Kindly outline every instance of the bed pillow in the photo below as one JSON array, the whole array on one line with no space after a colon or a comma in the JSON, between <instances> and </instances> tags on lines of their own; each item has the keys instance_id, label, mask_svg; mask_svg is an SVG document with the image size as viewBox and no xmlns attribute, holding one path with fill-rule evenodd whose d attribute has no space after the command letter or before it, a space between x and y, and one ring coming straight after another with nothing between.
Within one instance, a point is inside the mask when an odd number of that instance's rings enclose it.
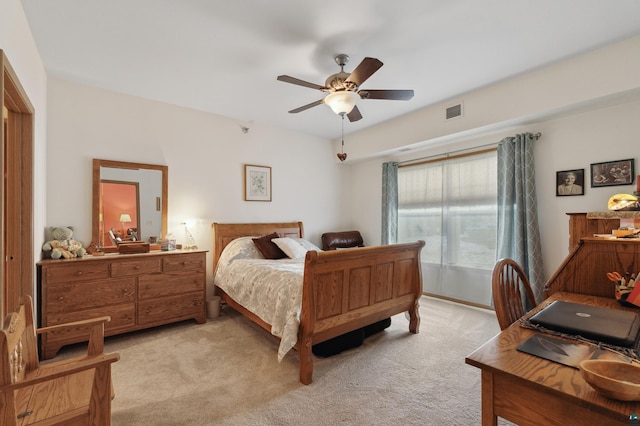
<instances>
[{"instance_id":1,"label":"bed pillow","mask_svg":"<svg viewBox=\"0 0 640 426\"><path fill-rule=\"evenodd\" d=\"M226 246L221 255L221 261L223 257L229 262L238 259L263 259L264 257L251 239L255 237L240 237L233 240Z\"/></svg>"},{"instance_id":2,"label":"bed pillow","mask_svg":"<svg viewBox=\"0 0 640 426\"><path fill-rule=\"evenodd\" d=\"M288 256L271 240L278 237L277 233L274 233L257 238L253 238L253 242L263 255L267 259L282 259Z\"/></svg>"},{"instance_id":3,"label":"bed pillow","mask_svg":"<svg viewBox=\"0 0 640 426\"><path fill-rule=\"evenodd\" d=\"M300 243L293 239L288 237L282 238L275 238L271 241L278 246L289 258L294 259L301 259L305 257L307 249L303 247Z\"/></svg>"},{"instance_id":4,"label":"bed pillow","mask_svg":"<svg viewBox=\"0 0 640 426\"><path fill-rule=\"evenodd\" d=\"M292 238L293 240L297 242L301 245L308 251L310 250L319 252L324 251L312 243L302 238Z\"/></svg>"}]
</instances>

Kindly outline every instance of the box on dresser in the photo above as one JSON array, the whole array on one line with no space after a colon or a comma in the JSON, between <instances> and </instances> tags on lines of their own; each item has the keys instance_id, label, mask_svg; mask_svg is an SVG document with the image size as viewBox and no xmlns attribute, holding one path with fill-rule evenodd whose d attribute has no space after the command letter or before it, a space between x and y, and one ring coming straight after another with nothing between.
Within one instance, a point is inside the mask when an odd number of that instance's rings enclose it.
<instances>
[{"instance_id":1,"label":"box on dresser","mask_svg":"<svg viewBox=\"0 0 640 426\"><path fill-rule=\"evenodd\" d=\"M37 263L38 285L39 327L46 327L67 322L103 316L111 316L111 321L105 325L105 335L109 336L193 318L199 323L206 322L206 251L157 251L141 254L113 254L97 257L89 256L81 258L58 260L43 260ZM55 356L62 346L86 340L82 332L62 334L51 334L40 338L40 354L43 359L49 359Z\"/></svg>"}]
</instances>

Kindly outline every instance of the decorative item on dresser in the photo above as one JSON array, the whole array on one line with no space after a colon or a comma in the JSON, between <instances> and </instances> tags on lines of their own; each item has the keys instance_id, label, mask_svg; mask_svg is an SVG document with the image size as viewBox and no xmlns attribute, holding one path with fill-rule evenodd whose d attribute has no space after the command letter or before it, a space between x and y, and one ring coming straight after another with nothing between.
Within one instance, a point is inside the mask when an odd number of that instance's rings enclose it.
<instances>
[{"instance_id":1,"label":"decorative item on dresser","mask_svg":"<svg viewBox=\"0 0 640 426\"><path fill-rule=\"evenodd\" d=\"M194 318L199 323L206 322L206 250L182 252L178 250L169 252L159 251L141 254L127 254L59 260L43 260L37 263L40 316L40 327L48 327L63 323L110 315L111 321L105 325L105 336L113 335ZM40 337L40 355L44 360L54 357L61 347L68 344L85 341L86 337L79 332L53 333Z\"/></svg>"}]
</instances>

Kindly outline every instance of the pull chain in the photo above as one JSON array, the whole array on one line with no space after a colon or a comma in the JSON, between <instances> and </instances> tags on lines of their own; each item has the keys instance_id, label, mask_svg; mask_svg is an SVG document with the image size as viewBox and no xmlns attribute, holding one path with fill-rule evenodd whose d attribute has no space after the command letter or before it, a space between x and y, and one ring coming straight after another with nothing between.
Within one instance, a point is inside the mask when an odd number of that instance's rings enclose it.
<instances>
[{"instance_id":1,"label":"pull chain","mask_svg":"<svg viewBox=\"0 0 640 426\"><path fill-rule=\"evenodd\" d=\"M341 149L341 153L338 153L337 156L340 160L341 161L345 161L346 157L347 159L347 155L348 154L344 153L344 118L345 114L343 113L341 114L340 114L342 119L341 138L341 143L342 147Z\"/></svg>"}]
</instances>

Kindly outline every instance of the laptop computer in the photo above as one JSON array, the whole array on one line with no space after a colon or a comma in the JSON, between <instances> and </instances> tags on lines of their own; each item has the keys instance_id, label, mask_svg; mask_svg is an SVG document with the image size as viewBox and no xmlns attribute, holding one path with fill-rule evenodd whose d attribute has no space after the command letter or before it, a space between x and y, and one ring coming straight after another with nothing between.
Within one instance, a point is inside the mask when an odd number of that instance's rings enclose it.
<instances>
[{"instance_id":1,"label":"laptop computer","mask_svg":"<svg viewBox=\"0 0 640 426\"><path fill-rule=\"evenodd\" d=\"M579 335L585 338L618 346L632 347L640 331L640 316L634 312L562 301L555 301L528 319L531 323L552 330L572 335Z\"/></svg>"}]
</instances>

